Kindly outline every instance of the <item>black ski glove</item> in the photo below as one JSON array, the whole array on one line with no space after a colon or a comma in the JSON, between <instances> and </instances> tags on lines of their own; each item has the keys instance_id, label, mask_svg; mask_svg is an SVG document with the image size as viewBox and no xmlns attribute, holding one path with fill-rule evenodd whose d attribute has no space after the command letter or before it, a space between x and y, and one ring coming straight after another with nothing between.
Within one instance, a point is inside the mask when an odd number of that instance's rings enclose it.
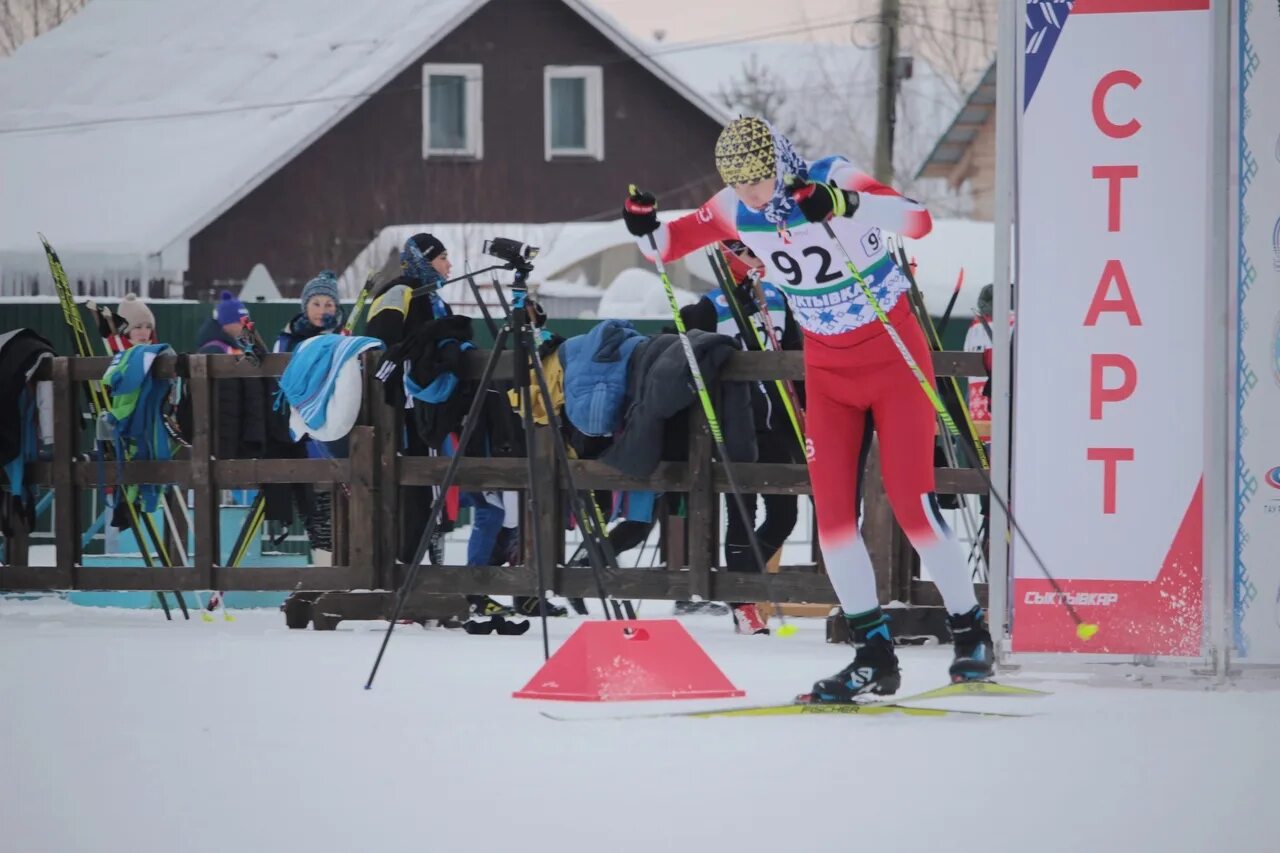
<instances>
[{"instance_id":1,"label":"black ski glove","mask_svg":"<svg viewBox=\"0 0 1280 853\"><path fill-rule=\"evenodd\" d=\"M786 185L786 192L797 204L808 222L824 222L836 216L843 217L852 217L858 208L860 199L857 192L844 190L836 186L808 181L801 181L789 175Z\"/></svg>"},{"instance_id":2,"label":"black ski glove","mask_svg":"<svg viewBox=\"0 0 1280 853\"><path fill-rule=\"evenodd\" d=\"M628 232L637 237L644 237L657 230L658 226L656 197L652 194L638 190L635 185L631 185L623 207L623 216Z\"/></svg>"},{"instance_id":3,"label":"black ski glove","mask_svg":"<svg viewBox=\"0 0 1280 853\"><path fill-rule=\"evenodd\" d=\"M124 335L127 331L127 323L121 318L117 316L105 305L99 305L91 301L87 303L90 310L96 318L98 330L101 337L105 339L117 334Z\"/></svg>"}]
</instances>

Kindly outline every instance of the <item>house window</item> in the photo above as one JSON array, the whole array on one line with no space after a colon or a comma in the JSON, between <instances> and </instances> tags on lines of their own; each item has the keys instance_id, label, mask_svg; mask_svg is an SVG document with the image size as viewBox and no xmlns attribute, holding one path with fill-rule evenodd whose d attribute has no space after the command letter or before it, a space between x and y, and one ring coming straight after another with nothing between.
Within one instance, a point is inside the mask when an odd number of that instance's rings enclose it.
<instances>
[{"instance_id":1,"label":"house window","mask_svg":"<svg viewBox=\"0 0 1280 853\"><path fill-rule=\"evenodd\" d=\"M589 157L599 160L604 159L603 138L603 98L602 69L597 66L546 66L544 77L545 151L547 160L557 157Z\"/></svg>"},{"instance_id":2,"label":"house window","mask_svg":"<svg viewBox=\"0 0 1280 853\"><path fill-rule=\"evenodd\" d=\"M482 66L475 64L424 64L423 69L422 97L423 101L423 157L442 156L481 158L483 129L482 116Z\"/></svg>"}]
</instances>

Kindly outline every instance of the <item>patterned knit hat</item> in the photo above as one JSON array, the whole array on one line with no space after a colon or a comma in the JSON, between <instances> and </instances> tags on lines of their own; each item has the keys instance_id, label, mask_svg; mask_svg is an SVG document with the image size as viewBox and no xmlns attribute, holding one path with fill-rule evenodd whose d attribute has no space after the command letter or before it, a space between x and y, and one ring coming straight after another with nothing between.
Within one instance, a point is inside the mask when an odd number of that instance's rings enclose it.
<instances>
[{"instance_id":1,"label":"patterned knit hat","mask_svg":"<svg viewBox=\"0 0 1280 853\"><path fill-rule=\"evenodd\" d=\"M304 286L301 295L301 305L304 312L308 303L314 296L329 296L337 306L339 301L338 290L338 283L335 273L326 269L321 272Z\"/></svg>"},{"instance_id":2,"label":"patterned knit hat","mask_svg":"<svg viewBox=\"0 0 1280 853\"><path fill-rule=\"evenodd\" d=\"M714 152L716 167L725 183L731 185L749 183L777 177L777 159L772 128L764 119L753 117L739 117L728 124L721 133L717 141Z\"/></svg>"}]
</instances>

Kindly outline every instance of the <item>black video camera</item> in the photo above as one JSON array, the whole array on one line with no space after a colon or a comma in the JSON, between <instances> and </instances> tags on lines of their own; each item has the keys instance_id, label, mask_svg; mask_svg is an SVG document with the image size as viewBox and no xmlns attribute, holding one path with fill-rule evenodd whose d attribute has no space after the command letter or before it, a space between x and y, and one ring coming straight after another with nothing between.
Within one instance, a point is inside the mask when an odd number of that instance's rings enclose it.
<instances>
[{"instance_id":1,"label":"black video camera","mask_svg":"<svg viewBox=\"0 0 1280 853\"><path fill-rule=\"evenodd\" d=\"M504 261L512 268L527 274L532 268L532 261L539 253L539 248L508 238L494 238L483 242L482 251L486 254Z\"/></svg>"}]
</instances>

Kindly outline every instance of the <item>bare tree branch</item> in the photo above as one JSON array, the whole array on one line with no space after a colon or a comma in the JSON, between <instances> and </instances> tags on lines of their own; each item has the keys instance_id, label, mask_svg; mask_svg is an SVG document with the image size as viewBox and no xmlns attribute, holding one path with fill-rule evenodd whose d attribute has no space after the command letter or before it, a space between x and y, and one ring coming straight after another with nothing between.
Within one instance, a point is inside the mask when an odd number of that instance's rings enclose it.
<instances>
[{"instance_id":1,"label":"bare tree branch","mask_svg":"<svg viewBox=\"0 0 1280 853\"><path fill-rule=\"evenodd\" d=\"M51 30L77 13L87 4L88 0L0 0L0 56L9 54L26 41Z\"/></svg>"},{"instance_id":2,"label":"bare tree branch","mask_svg":"<svg viewBox=\"0 0 1280 853\"><path fill-rule=\"evenodd\" d=\"M782 79L760 62L754 52L743 65L740 77L732 81L730 85L719 90L718 99L727 109L766 119L802 149L806 147L806 140L793 118L789 118L783 111L787 100L787 90Z\"/></svg>"}]
</instances>

